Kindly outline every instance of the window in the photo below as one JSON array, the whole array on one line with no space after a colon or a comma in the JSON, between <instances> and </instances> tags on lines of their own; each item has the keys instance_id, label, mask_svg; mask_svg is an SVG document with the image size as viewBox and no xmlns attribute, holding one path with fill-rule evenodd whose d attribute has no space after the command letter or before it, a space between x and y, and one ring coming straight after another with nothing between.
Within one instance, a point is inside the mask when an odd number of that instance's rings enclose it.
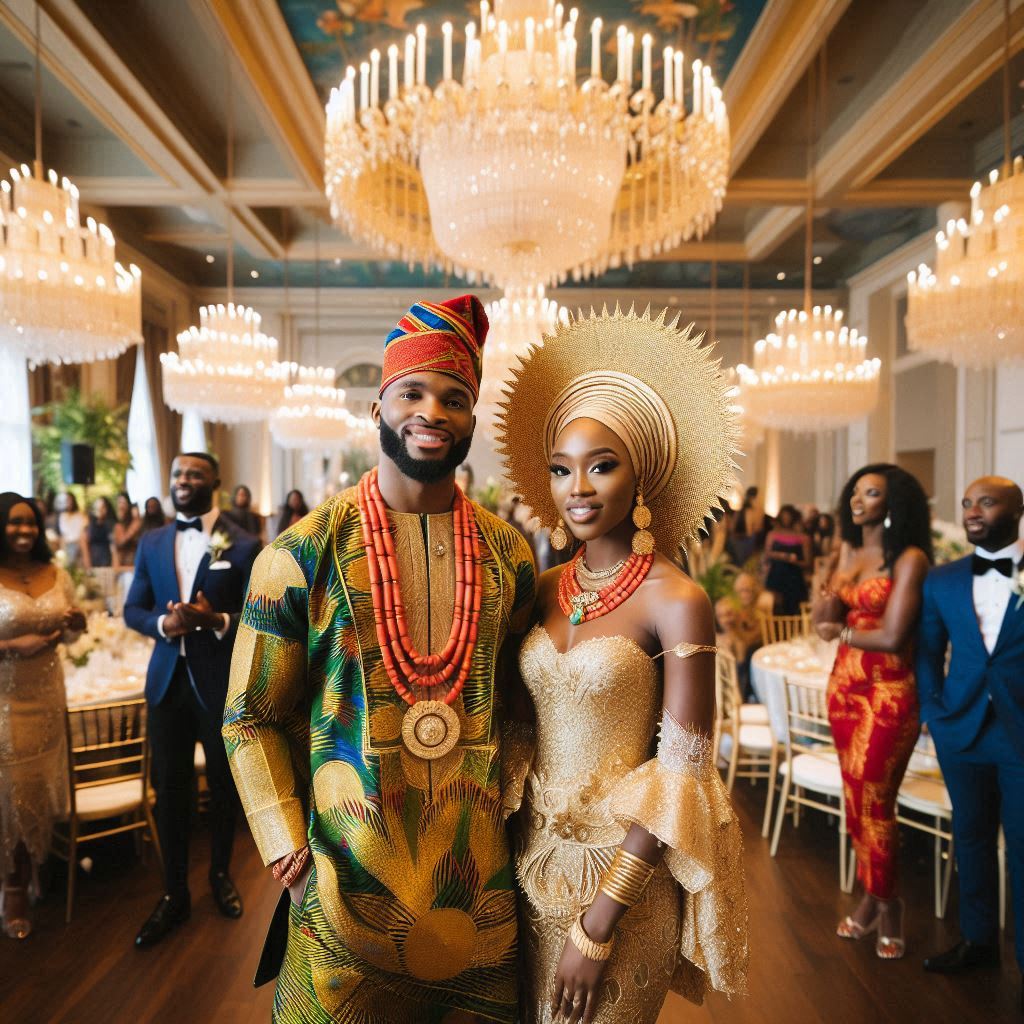
<instances>
[{"instance_id":1,"label":"window","mask_svg":"<svg viewBox=\"0 0 1024 1024\"><path fill-rule=\"evenodd\" d=\"M3 454L0 465L0 489L15 491L24 495L32 495L32 465L31 426L29 407L28 372L26 359L10 346L0 346L0 450Z\"/></svg>"},{"instance_id":2,"label":"window","mask_svg":"<svg viewBox=\"0 0 1024 1024\"><path fill-rule=\"evenodd\" d=\"M128 471L126 483L129 496L141 509L149 497L163 495L163 482L161 478L156 440L156 430L144 355L141 348L137 354L128 426L128 446L132 456L132 466Z\"/></svg>"}]
</instances>

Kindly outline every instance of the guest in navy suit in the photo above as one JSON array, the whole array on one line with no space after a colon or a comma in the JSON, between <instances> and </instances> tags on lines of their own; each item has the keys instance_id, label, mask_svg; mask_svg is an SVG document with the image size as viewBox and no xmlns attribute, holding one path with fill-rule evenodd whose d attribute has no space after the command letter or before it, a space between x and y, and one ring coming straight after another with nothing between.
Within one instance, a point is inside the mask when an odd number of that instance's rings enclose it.
<instances>
[{"instance_id":1,"label":"guest in navy suit","mask_svg":"<svg viewBox=\"0 0 1024 1024\"><path fill-rule=\"evenodd\" d=\"M171 469L171 496L178 515L174 521L141 537L136 557L134 579L123 610L127 625L156 641L147 671L146 694L153 781L157 798L155 818L164 862L165 892L135 939L140 950L156 944L189 916L188 851L196 740L203 744L210 797L211 853L210 882L217 908L227 917L241 917L242 901L229 875L237 797L220 734L234 639L252 565L260 549L259 542L213 508L213 495L220 483L217 460L204 452L177 455Z\"/></svg>"},{"instance_id":2,"label":"guest in navy suit","mask_svg":"<svg viewBox=\"0 0 1024 1024\"><path fill-rule=\"evenodd\" d=\"M1024 545L1019 536L1023 505L1021 489L1010 480L987 476L970 484L963 499L963 521L969 540L976 545L975 554L935 569L925 578L917 670L922 716L931 731L952 804L954 838L959 871L961 940L954 948L925 960L926 970L948 973L999 963L997 836L1002 823L1012 883L1017 962L1024 971L1024 661L1024 599L1021 595ZM951 645L948 672L945 668L947 645Z\"/></svg>"}]
</instances>

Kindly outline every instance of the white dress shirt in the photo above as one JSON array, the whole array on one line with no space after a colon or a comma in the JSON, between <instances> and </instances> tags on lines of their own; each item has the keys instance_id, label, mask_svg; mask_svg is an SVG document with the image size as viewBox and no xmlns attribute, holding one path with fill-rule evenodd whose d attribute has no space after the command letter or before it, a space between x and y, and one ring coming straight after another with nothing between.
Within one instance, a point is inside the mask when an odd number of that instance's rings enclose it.
<instances>
[{"instance_id":1,"label":"white dress shirt","mask_svg":"<svg viewBox=\"0 0 1024 1024\"><path fill-rule=\"evenodd\" d=\"M199 517L201 529L176 530L175 541L175 566L179 587L180 600L186 603L190 601L197 571L204 556L209 549L213 528L220 514L218 508L214 508ZM230 627L230 616L224 613L224 628L214 632L218 639L222 638ZM163 623L165 615L161 615L157 622L157 630L164 636ZM187 516L179 512L176 519L183 522L188 522L195 518ZM181 638L181 655L185 653L184 638Z\"/></svg>"},{"instance_id":2,"label":"white dress shirt","mask_svg":"<svg viewBox=\"0 0 1024 1024\"><path fill-rule=\"evenodd\" d=\"M1007 578L993 568L982 575L973 575L973 603L985 647L989 653L993 652L1012 594L1013 577ZM989 552L979 548L974 552L978 557L990 560L1008 558L1012 560L1015 574L1024 554L1024 541L1018 539L1014 543L995 552Z\"/></svg>"}]
</instances>

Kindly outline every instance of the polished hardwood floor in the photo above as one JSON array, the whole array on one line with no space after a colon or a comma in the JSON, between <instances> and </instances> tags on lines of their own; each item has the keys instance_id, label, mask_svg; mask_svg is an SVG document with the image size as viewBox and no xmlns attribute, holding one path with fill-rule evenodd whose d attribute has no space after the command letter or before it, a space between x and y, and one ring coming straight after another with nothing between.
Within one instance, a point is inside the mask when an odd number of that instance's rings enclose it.
<instances>
[{"instance_id":1,"label":"polished hardwood floor","mask_svg":"<svg viewBox=\"0 0 1024 1024\"><path fill-rule=\"evenodd\" d=\"M758 831L764 789L737 783L736 804L745 832L751 954L748 996L731 1000L713 994L700 1009L670 995L658 1024L713 1022L724 1024L871 1024L875 1022L985 1024L1017 1020L1020 978L1015 966L1010 932L1004 937L1002 969L982 971L956 979L927 975L920 967L922 956L951 944L957 937L955 884L946 921L932 916L930 846L912 836L904 851L908 954L902 962L877 961L870 941L846 943L834 937L835 922L852 907L853 899L838 891L835 830L819 815L807 815L796 832L787 827L775 861ZM133 860L130 845L93 849L93 870L81 879L73 923L64 925L62 879L56 877L52 892L36 910L36 930L29 940L19 945L0 936L0 1021L21 1024L195 1024L269 1021L272 987L253 990L250 980L278 893L245 831L240 832L233 873L246 901L246 915L235 923L219 916L208 893L205 833L201 826L194 842L192 919L159 947L141 954L132 947L134 935L158 896L156 864Z\"/></svg>"}]
</instances>

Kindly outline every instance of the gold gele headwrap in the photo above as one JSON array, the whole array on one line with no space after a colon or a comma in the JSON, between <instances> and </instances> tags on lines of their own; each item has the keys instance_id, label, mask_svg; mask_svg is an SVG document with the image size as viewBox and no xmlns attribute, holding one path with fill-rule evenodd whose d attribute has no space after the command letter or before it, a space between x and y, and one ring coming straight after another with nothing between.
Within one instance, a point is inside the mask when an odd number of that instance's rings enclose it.
<instances>
[{"instance_id":1,"label":"gold gele headwrap","mask_svg":"<svg viewBox=\"0 0 1024 1024\"><path fill-rule=\"evenodd\" d=\"M629 454L637 481L637 487L647 503L657 497L669 481L677 461L676 427L670 411L659 395L638 378L621 372L599 370L585 373L571 381L556 399L548 413L545 424L545 457L549 459L559 435L567 425L577 419L588 418L605 424L621 439Z\"/></svg>"},{"instance_id":2,"label":"gold gele headwrap","mask_svg":"<svg viewBox=\"0 0 1024 1024\"><path fill-rule=\"evenodd\" d=\"M631 401L623 401L623 379L633 379L657 397L669 413L667 421L659 413L644 430L660 433L662 423L671 423L675 451L657 495L643 494L655 518L651 529L658 549L674 557L680 544L696 536L710 512L725 500L735 480L738 426L729 386L702 335L693 336L693 325L677 330L679 316L667 325L665 311L653 319L649 308L642 316L616 308L614 312L578 314L529 351L514 370L498 420L498 443L509 481L545 526L553 526L560 516L551 498L547 432L566 415L554 411L577 381L590 374L616 375L614 389L592 380L586 387L601 391L605 410L614 391L617 416L632 421L630 428L613 426L604 410L599 415L628 446L633 442L624 434L636 433ZM655 439L649 436L638 448L635 464L638 479L650 470L654 484L660 479L659 458L653 455Z\"/></svg>"}]
</instances>

